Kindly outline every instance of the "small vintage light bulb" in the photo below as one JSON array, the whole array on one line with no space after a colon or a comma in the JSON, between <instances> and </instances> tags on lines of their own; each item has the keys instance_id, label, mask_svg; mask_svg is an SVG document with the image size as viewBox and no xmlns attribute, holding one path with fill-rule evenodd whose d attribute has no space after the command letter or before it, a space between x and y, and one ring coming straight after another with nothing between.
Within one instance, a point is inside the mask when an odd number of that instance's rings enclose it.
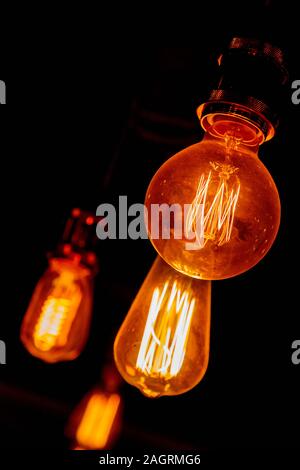
<instances>
[{"instance_id":1,"label":"small vintage light bulb","mask_svg":"<svg viewBox=\"0 0 300 470\"><path fill-rule=\"evenodd\" d=\"M118 436L121 428L122 404L121 396L118 391L119 380L111 367L108 367L105 372L106 377L103 385L95 386L82 400L72 413L67 424L65 433L73 442L73 450L91 450L110 449Z\"/></svg>"},{"instance_id":2,"label":"small vintage light bulb","mask_svg":"<svg viewBox=\"0 0 300 470\"><path fill-rule=\"evenodd\" d=\"M21 340L28 351L34 356L48 362L55 362L75 359L81 352L87 340L91 317L93 301L93 281L96 265L96 258L93 252L87 251L87 239L90 223L85 214L76 209L72 214L72 218L68 220L63 240L56 253L49 258L49 267L38 283L36 287L21 326Z\"/></svg>"},{"instance_id":3,"label":"small vintage light bulb","mask_svg":"<svg viewBox=\"0 0 300 470\"><path fill-rule=\"evenodd\" d=\"M115 361L120 373L127 382L137 387L148 397L158 397L164 395L178 395L191 389L201 380L207 368L209 356L211 287L210 281L197 280L181 274L167 264L158 256L151 269L133 303L117 335L114 346Z\"/></svg>"},{"instance_id":4,"label":"small vintage light bulb","mask_svg":"<svg viewBox=\"0 0 300 470\"><path fill-rule=\"evenodd\" d=\"M75 437L77 444L77 449L95 450L100 449L109 449L113 440L117 425L121 402L121 396L117 393L106 393L99 389L94 389L82 402L78 411L81 414L79 423L75 433Z\"/></svg>"}]
</instances>

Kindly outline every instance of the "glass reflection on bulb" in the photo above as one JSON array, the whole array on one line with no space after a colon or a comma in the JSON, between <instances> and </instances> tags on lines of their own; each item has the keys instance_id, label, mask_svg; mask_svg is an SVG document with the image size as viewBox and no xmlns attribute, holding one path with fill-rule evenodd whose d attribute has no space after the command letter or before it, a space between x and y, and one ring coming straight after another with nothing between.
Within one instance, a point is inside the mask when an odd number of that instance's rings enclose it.
<instances>
[{"instance_id":1,"label":"glass reflection on bulb","mask_svg":"<svg viewBox=\"0 0 300 470\"><path fill-rule=\"evenodd\" d=\"M159 256L155 262L131 307L127 316L116 338L114 348L115 360L120 373L126 381L137 387L148 397L155 397L163 395L175 395L183 393L192 388L201 380L207 368L209 352L210 316L210 295L211 285L209 281L200 281L183 275L169 267Z\"/></svg>"}]
</instances>

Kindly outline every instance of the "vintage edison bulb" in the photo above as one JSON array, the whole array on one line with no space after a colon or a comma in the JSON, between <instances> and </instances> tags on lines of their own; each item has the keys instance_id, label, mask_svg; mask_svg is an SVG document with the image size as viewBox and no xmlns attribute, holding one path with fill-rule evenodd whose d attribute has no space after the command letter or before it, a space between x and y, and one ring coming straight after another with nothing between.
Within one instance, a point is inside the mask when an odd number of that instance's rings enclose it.
<instances>
[{"instance_id":1,"label":"vintage edison bulb","mask_svg":"<svg viewBox=\"0 0 300 470\"><path fill-rule=\"evenodd\" d=\"M202 141L183 150L164 163L154 176L148 188L145 201L149 236L155 248L165 261L179 271L195 278L216 280L235 276L251 268L262 259L270 248L278 231L280 219L280 203L278 193L272 177L257 156L259 144L271 138L274 132L271 124L266 138L260 128L249 120L240 116L220 113L205 117L204 127L206 132Z\"/></svg>"},{"instance_id":2,"label":"vintage edison bulb","mask_svg":"<svg viewBox=\"0 0 300 470\"><path fill-rule=\"evenodd\" d=\"M75 359L81 352L87 339L91 317L93 292L91 272L88 268L72 260L61 258L52 258L49 263L49 267L37 285L24 318L21 329L21 340L28 351L33 355L47 362L65 361Z\"/></svg>"},{"instance_id":3,"label":"vintage edison bulb","mask_svg":"<svg viewBox=\"0 0 300 470\"><path fill-rule=\"evenodd\" d=\"M75 409L72 414L67 425L66 434L75 442L74 450L87 450L110 449L119 433L121 422L121 397L119 393L102 390L100 387L95 387L92 391L87 394Z\"/></svg>"},{"instance_id":4,"label":"vintage edison bulb","mask_svg":"<svg viewBox=\"0 0 300 470\"><path fill-rule=\"evenodd\" d=\"M204 375L207 368L209 355L211 283L207 281L197 280L184 275L171 268L158 256L133 303L117 335L114 346L114 353L116 364L120 373L127 382L137 387L148 397L158 397L162 395L177 395L188 391L198 383Z\"/></svg>"}]
</instances>

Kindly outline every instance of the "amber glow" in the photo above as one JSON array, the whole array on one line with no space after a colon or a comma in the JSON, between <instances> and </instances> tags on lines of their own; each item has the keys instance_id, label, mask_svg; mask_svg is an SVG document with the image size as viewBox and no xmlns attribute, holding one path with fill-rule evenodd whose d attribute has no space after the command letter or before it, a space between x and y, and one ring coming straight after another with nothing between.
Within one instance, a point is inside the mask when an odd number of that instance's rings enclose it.
<instances>
[{"instance_id":1,"label":"amber glow","mask_svg":"<svg viewBox=\"0 0 300 470\"><path fill-rule=\"evenodd\" d=\"M116 393L111 395L98 392L93 394L88 401L79 425L76 432L76 440L79 447L89 449L102 449L106 447L109 441L114 425L117 414L120 404L120 396Z\"/></svg>"},{"instance_id":2,"label":"amber glow","mask_svg":"<svg viewBox=\"0 0 300 470\"><path fill-rule=\"evenodd\" d=\"M174 282L170 292L168 292L169 280L164 285L161 294L158 287L154 289L153 295L145 328L139 352L136 365L141 371L147 375L152 376L156 375L167 378L172 377L178 374L181 368L184 359L190 326L195 304L195 299L190 300L188 291L181 293L177 286L176 280ZM167 291L170 297L166 298Z\"/></svg>"},{"instance_id":3,"label":"amber glow","mask_svg":"<svg viewBox=\"0 0 300 470\"><path fill-rule=\"evenodd\" d=\"M202 378L207 368L209 351L210 307L210 282L193 279L183 275L169 267L162 259L158 257L133 303L125 320L117 336L114 347L115 360L119 371L125 380L137 387L148 397L156 397L162 395L174 395L183 393L196 385Z\"/></svg>"},{"instance_id":4,"label":"amber glow","mask_svg":"<svg viewBox=\"0 0 300 470\"><path fill-rule=\"evenodd\" d=\"M70 330L81 300L81 293L79 287L75 284L73 272L62 272L58 278L53 283L53 290L44 303L42 307L40 316L34 329L34 343L36 347L42 351L49 351L54 345L63 346L67 343Z\"/></svg>"},{"instance_id":5,"label":"amber glow","mask_svg":"<svg viewBox=\"0 0 300 470\"><path fill-rule=\"evenodd\" d=\"M199 248L203 248L209 240L213 240L219 246L230 241L233 225L235 212L240 190L240 185L238 182L235 187L230 189L227 182L231 174L235 173L238 169L230 166L212 162L209 163L215 170L219 170L219 183L216 189L214 198L207 204L208 197L212 176L211 170L206 178L202 173L197 189L195 198L192 203L188 212L186 222L186 233L194 231Z\"/></svg>"},{"instance_id":6,"label":"amber glow","mask_svg":"<svg viewBox=\"0 0 300 470\"><path fill-rule=\"evenodd\" d=\"M180 272L199 279L223 279L237 275L251 268L263 258L270 248L278 231L280 219L280 203L277 190L271 176L259 159L257 152L262 139L261 134L241 118L233 118L223 115L209 128L201 142L185 149L166 161L154 176L148 188L145 203L147 210L149 236L155 248L165 261ZM179 205L183 210L185 206L189 208L184 222L185 236L176 239L174 227L180 224L175 214L169 240L161 236L164 231L164 221L151 219L151 207L163 204L168 206ZM193 234L192 240L186 235Z\"/></svg>"},{"instance_id":7,"label":"amber glow","mask_svg":"<svg viewBox=\"0 0 300 470\"><path fill-rule=\"evenodd\" d=\"M87 337L90 321L92 302L92 282L89 270L77 263L65 259L55 258L50 261L50 266L37 285L22 324L21 331L22 342L31 354L48 362L54 362L73 359L78 356L84 346Z\"/></svg>"}]
</instances>

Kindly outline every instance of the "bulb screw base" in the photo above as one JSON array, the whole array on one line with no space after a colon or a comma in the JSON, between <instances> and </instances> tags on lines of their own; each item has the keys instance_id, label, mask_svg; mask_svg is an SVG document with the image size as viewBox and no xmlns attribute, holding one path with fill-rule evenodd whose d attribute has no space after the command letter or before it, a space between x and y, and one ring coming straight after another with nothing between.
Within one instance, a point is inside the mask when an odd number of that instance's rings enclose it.
<instances>
[{"instance_id":1,"label":"bulb screw base","mask_svg":"<svg viewBox=\"0 0 300 470\"><path fill-rule=\"evenodd\" d=\"M279 112L282 106L284 91L284 86L288 80L288 74L284 64L283 54L280 49L262 41L244 38L233 38L229 46L223 54L219 57L218 62L220 69L220 74L217 87L212 91L208 100L198 108L197 113L203 127L205 128L208 117L214 114L228 114L240 116L259 128L264 136L264 141L272 138L279 123Z\"/></svg>"}]
</instances>

